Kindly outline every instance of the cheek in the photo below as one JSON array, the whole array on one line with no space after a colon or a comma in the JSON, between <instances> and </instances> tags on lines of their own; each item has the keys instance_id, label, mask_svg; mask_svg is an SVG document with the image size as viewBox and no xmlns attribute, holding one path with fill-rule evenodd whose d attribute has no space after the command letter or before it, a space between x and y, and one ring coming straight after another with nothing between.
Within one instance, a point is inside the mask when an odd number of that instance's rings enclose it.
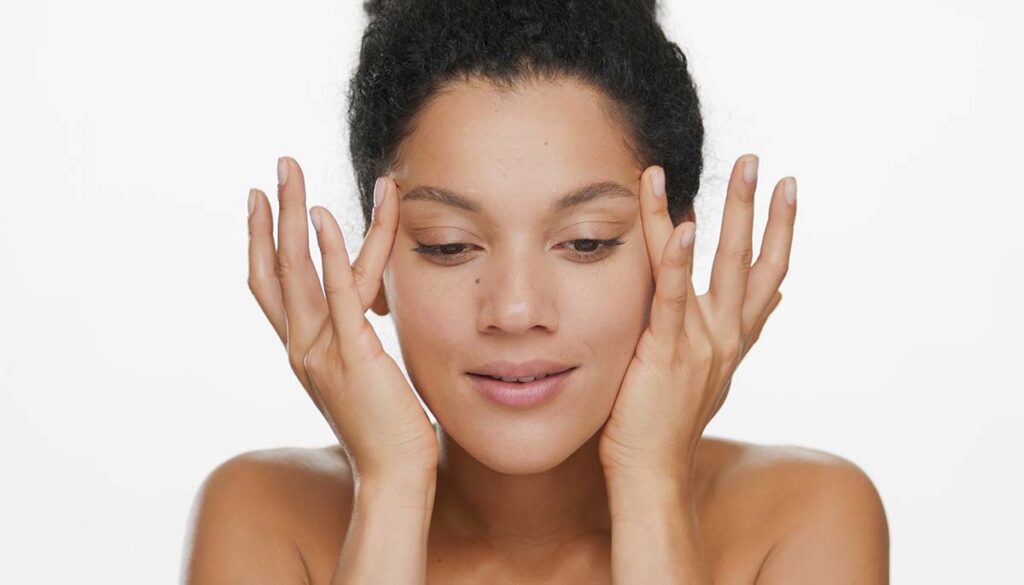
<instances>
[{"instance_id":1,"label":"cheek","mask_svg":"<svg viewBox=\"0 0 1024 585\"><path fill-rule=\"evenodd\" d=\"M586 340L594 353L604 359L607 367L625 367L632 357L636 343L646 326L653 292L653 283L650 279L650 272L646 257L632 258L616 266L615 270L596 282L585 297L579 297L578 302L571 304L572 320L577 326L573 328L573 336Z\"/></svg>"},{"instance_id":2,"label":"cheek","mask_svg":"<svg viewBox=\"0 0 1024 585\"><path fill-rule=\"evenodd\" d=\"M396 256L392 260L392 270L388 294L389 306L404 359L411 377L414 371L425 373L441 368L443 364L452 363L450 357L466 345L468 336L473 334L473 316L467 309L470 305L466 296L472 293L470 285L453 287L450 281L439 277L436 271L423 269L414 265L414 259L401 259Z\"/></svg>"}]
</instances>

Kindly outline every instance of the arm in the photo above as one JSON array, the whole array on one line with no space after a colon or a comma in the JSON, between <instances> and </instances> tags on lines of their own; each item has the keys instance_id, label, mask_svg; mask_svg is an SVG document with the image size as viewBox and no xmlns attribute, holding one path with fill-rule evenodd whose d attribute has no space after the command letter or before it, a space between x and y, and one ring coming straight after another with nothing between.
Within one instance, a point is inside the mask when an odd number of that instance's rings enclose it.
<instances>
[{"instance_id":1,"label":"arm","mask_svg":"<svg viewBox=\"0 0 1024 585\"><path fill-rule=\"evenodd\" d=\"M691 482L667 477L635 477L629 478L608 476L609 499L612 518L612 582L617 585L649 584L654 585L712 585L710 570L704 557L699 536Z\"/></svg>"},{"instance_id":2,"label":"arm","mask_svg":"<svg viewBox=\"0 0 1024 585\"><path fill-rule=\"evenodd\" d=\"M273 215L265 194L255 189L250 192L249 286L287 350L291 367L338 439L349 460L355 483L346 538L331 582L349 584L392 582L404 585L424 582L426 545L439 450L435 431L403 372L385 350L365 313L382 295L382 280L399 222L399 205L391 178L377 177L373 220L357 259L352 263L339 225L328 209L310 208L307 219L305 184L302 170L294 159L282 156L278 161L279 243L274 242ZM322 287L309 253L307 221L312 221L321 252L323 273Z\"/></svg>"},{"instance_id":3,"label":"arm","mask_svg":"<svg viewBox=\"0 0 1024 585\"><path fill-rule=\"evenodd\" d=\"M383 583L421 584L425 582L427 540L436 484L436 477L382 480L365 479L357 481L353 512L338 564L331 581L332 585L357 585Z\"/></svg>"},{"instance_id":4,"label":"arm","mask_svg":"<svg viewBox=\"0 0 1024 585\"><path fill-rule=\"evenodd\" d=\"M186 534L181 579L182 585L245 585L308 583L308 575L301 555L285 528L285 518L280 505L273 472L268 463L251 454L242 454L223 463L208 475L195 497Z\"/></svg>"},{"instance_id":5,"label":"arm","mask_svg":"<svg viewBox=\"0 0 1024 585\"><path fill-rule=\"evenodd\" d=\"M730 179L723 223L708 293L697 296L692 281L694 222L683 221L676 225L671 221L665 191L664 169L651 164L641 176L639 197L645 240L655 285L648 326L639 339L599 443L600 458L607 477L612 521L612 576L617 585L637 585L641 583L711 584L710 570L702 554L697 525L692 467L704 429L722 405L738 362L750 348L781 297L778 288L787 271L795 214L795 180L787 178L777 184L772 199L768 223L757 262L751 266L754 198L759 158L750 154L737 160ZM688 473L678 473L680 463Z\"/></svg>"},{"instance_id":6,"label":"arm","mask_svg":"<svg viewBox=\"0 0 1024 585\"><path fill-rule=\"evenodd\" d=\"M812 472L795 503L793 528L769 551L754 585L848 584L869 585L887 585L889 581L889 532L885 510L877 490L867 475L856 464L845 462L821 466Z\"/></svg>"},{"instance_id":7,"label":"arm","mask_svg":"<svg viewBox=\"0 0 1024 585\"><path fill-rule=\"evenodd\" d=\"M181 579L183 585L265 585L310 584L312 580L303 557L294 539L296 515L287 502L305 485L286 479L287 469L275 458L259 452L248 452L226 461L209 474L195 498L187 532ZM434 477L422 480L410 477L386 481L357 480L348 529L332 581L333 585L359 585L365 583L423 583L425 579L426 540L433 505Z\"/></svg>"}]
</instances>

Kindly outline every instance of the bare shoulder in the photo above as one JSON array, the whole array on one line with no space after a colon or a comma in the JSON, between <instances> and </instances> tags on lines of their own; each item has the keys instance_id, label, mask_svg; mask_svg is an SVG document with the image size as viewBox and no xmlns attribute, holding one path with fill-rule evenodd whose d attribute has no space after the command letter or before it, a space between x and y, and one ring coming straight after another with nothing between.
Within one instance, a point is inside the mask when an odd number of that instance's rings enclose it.
<instances>
[{"instance_id":1,"label":"bare shoulder","mask_svg":"<svg viewBox=\"0 0 1024 585\"><path fill-rule=\"evenodd\" d=\"M855 463L841 456L822 450L801 446L760 444L716 437L705 437L701 444L700 456L707 462L707 472L719 486L747 482L754 480L780 495L795 490L814 488L814 482L824 482L846 484L851 482L862 487L871 482L866 473Z\"/></svg>"},{"instance_id":2,"label":"bare shoulder","mask_svg":"<svg viewBox=\"0 0 1024 585\"><path fill-rule=\"evenodd\" d=\"M813 448L789 445L768 445L706 437L699 452L698 471L702 465L708 513L721 518L734 538L742 529L755 550L763 547L762 558L754 583L786 583L819 582L823 575L856 577L856 582L881 583L888 581L888 524L882 499L872 480L860 466L842 456Z\"/></svg>"},{"instance_id":3,"label":"bare shoulder","mask_svg":"<svg viewBox=\"0 0 1024 585\"><path fill-rule=\"evenodd\" d=\"M701 445L698 457L698 473L702 480L704 493L713 498L737 497L753 501L777 511L787 513L813 509L815 504L839 501L865 500L880 505L880 497L874 483L863 469L847 458L825 451L802 446L760 444L706 436Z\"/></svg>"},{"instance_id":4,"label":"bare shoulder","mask_svg":"<svg viewBox=\"0 0 1024 585\"><path fill-rule=\"evenodd\" d=\"M196 494L189 523L183 567L183 583L196 584L242 580L248 582L305 583L310 581L309 566L311 558L323 554L336 554L335 540L340 547L348 522L351 494L351 475L341 447L309 448L285 447L241 453L223 462L208 474Z\"/></svg>"}]
</instances>

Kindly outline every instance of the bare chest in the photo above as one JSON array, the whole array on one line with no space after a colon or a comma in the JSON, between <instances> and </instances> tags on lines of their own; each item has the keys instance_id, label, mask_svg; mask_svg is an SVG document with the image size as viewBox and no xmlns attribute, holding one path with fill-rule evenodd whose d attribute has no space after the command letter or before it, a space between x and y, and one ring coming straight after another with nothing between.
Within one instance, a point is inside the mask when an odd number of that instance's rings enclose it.
<instances>
[{"instance_id":1,"label":"bare chest","mask_svg":"<svg viewBox=\"0 0 1024 585\"><path fill-rule=\"evenodd\" d=\"M737 474L722 474L734 479L706 482L697 497L698 533L703 553L715 583L719 585L749 585L754 583L768 552L780 537L785 521L779 506L779 489L771 487L771 483ZM427 551L426 583L452 585L488 583L515 584L594 584L611 583L612 540L608 537L582 543L578 546L562 547L545 562L508 562L468 542L452 543L436 541L431 537ZM329 585L343 542L348 513L341 499L325 495L316 510L307 508L300 526L294 527L298 534L296 539L313 585ZM724 468L726 457L715 454L706 458L708 467ZM330 493L338 494L336 485Z\"/></svg>"},{"instance_id":2,"label":"bare chest","mask_svg":"<svg viewBox=\"0 0 1024 585\"><path fill-rule=\"evenodd\" d=\"M427 546L426 585L464 585L486 583L499 583L505 585L555 585L598 585L612 583L611 541L559 554L552 562L508 562L476 552L472 546L457 547L432 543ZM763 561L775 538L771 523L750 513L756 504L734 503L729 509L719 502L714 505L704 505L698 515L700 524L699 532L704 554L716 585L749 585L754 583ZM335 531L332 541L329 534L321 533L317 540L305 540L316 544L302 547L302 553L308 568L313 585L329 585L342 543L343 535Z\"/></svg>"}]
</instances>

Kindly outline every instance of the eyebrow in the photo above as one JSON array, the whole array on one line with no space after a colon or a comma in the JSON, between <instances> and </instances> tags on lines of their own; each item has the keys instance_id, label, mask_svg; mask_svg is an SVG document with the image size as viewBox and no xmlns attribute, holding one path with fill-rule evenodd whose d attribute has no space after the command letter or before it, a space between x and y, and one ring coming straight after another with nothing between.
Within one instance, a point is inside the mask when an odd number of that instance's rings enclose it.
<instances>
[{"instance_id":1,"label":"eyebrow","mask_svg":"<svg viewBox=\"0 0 1024 585\"><path fill-rule=\"evenodd\" d=\"M553 214L563 212L568 209L601 199L614 198L622 198L635 199L635 194L624 186L614 181L601 181L573 189L563 194L550 205L549 212ZM418 185L405 193L401 201L430 201L454 207L475 213L480 213L482 209L479 203L465 196L445 188L428 185Z\"/></svg>"}]
</instances>

